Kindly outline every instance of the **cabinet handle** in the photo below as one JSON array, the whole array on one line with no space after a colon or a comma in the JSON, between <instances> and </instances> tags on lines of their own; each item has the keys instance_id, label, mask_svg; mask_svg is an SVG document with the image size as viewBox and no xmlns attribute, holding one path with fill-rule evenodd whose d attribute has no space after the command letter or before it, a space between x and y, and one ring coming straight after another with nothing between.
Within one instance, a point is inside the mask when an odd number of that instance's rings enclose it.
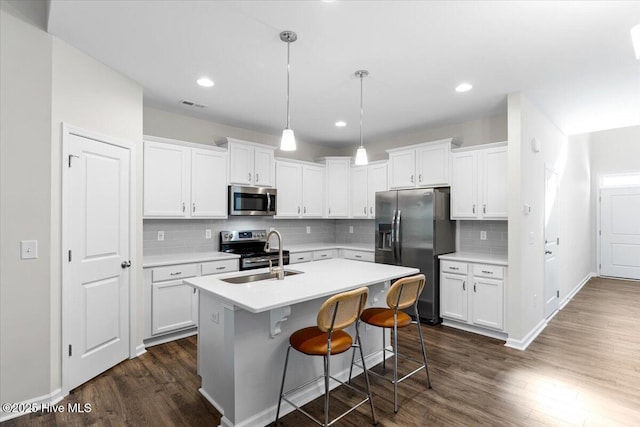
<instances>
[{"instance_id":1,"label":"cabinet handle","mask_svg":"<svg viewBox=\"0 0 640 427\"><path fill-rule=\"evenodd\" d=\"M306 214L306 205L303 209L303 213Z\"/></svg>"},{"instance_id":2,"label":"cabinet handle","mask_svg":"<svg viewBox=\"0 0 640 427\"><path fill-rule=\"evenodd\" d=\"M328 213L330 216L331 212L331 208L328 209Z\"/></svg>"},{"instance_id":3,"label":"cabinet handle","mask_svg":"<svg viewBox=\"0 0 640 427\"><path fill-rule=\"evenodd\" d=\"M459 270L459 268L457 267L449 267L450 270Z\"/></svg>"},{"instance_id":4,"label":"cabinet handle","mask_svg":"<svg viewBox=\"0 0 640 427\"><path fill-rule=\"evenodd\" d=\"M216 270L222 270L226 269L226 266L219 266L221 267L216 267Z\"/></svg>"},{"instance_id":5,"label":"cabinet handle","mask_svg":"<svg viewBox=\"0 0 640 427\"><path fill-rule=\"evenodd\" d=\"M319 256L323 257L326 257L328 255L325 254L323 254Z\"/></svg>"},{"instance_id":6,"label":"cabinet handle","mask_svg":"<svg viewBox=\"0 0 640 427\"><path fill-rule=\"evenodd\" d=\"M257 172L255 175L255 181L258 182L259 180L259 175Z\"/></svg>"},{"instance_id":7,"label":"cabinet handle","mask_svg":"<svg viewBox=\"0 0 640 427\"><path fill-rule=\"evenodd\" d=\"M186 207L184 202L182 202L182 212L185 212Z\"/></svg>"},{"instance_id":8,"label":"cabinet handle","mask_svg":"<svg viewBox=\"0 0 640 427\"><path fill-rule=\"evenodd\" d=\"M366 216L367 212L366 205L363 209L364 216L365 214Z\"/></svg>"},{"instance_id":9,"label":"cabinet handle","mask_svg":"<svg viewBox=\"0 0 640 427\"><path fill-rule=\"evenodd\" d=\"M373 207L370 207L370 215L373 215Z\"/></svg>"},{"instance_id":10,"label":"cabinet handle","mask_svg":"<svg viewBox=\"0 0 640 427\"><path fill-rule=\"evenodd\" d=\"M248 173L248 180L251 181L251 173Z\"/></svg>"},{"instance_id":11,"label":"cabinet handle","mask_svg":"<svg viewBox=\"0 0 640 427\"><path fill-rule=\"evenodd\" d=\"M300 214L300 206L298 206L297 211L298 214Z\"/></svg>"},{"instance_id":12,"label":"cabinet handle","mask_svg":"<svg viewBox=\"0 0 640 427\"><path fill-rule=\"evenodd\" d=\"M466 281L463 281L462 288L463 286L463 291L466 290Z\"/></svg>"},{"instance_id":13,"label":"cabinet handle","mask_svg":"<svg viewBox=\"0 0 640 427\"><path fill-rule=\"evenodd\" d=\"M298 257L297 260L300 261L306 259L303 257Z\"/></svg>"},{"instance_id":14,"label":"cabinet handle","mask_svg":"<svg viewBox=\"0 0 640 427\"><path fill-rule=\"evenodd\" d=\"M489 274L493 274L493 273L492 271L482 270L482 273Z\"/></svg>"},{"instance_id":15,"label":"cabinet handle","mask_svg":"<svg viewBox=\"0 0 640 427\"><path fill-rule=\"evenodd\" d=\"M419 174L419 182L423 182L422 181L423 177L422 179L422 174Z\"/></svg>"},{"instance_id":16,"label":"cabinet handle","mask_svg":"<svg viewBox=\"0 0 640 427\"><path fill-rule=\"evenodd\" d=\"M414 177L413 173L410 177L410 182L413 183L414 183Z\"/></svg>"},{"instance_id":17,"label":"cabinet handle","mask_svg":"<svg viewBox=\"0 0 640 427\"><path fill-rule=\"evenodd\" d=\"M486 214L486 204L483 204L483 213Z\"/></svg>"},{"instance_id":18,"label":"cabinet handle","mask_svg":"<svg viewBox=\"0 0 640 427\"><path fill-rule=\"evenodd\" d=\"M476 284L474 281L474 288L473 286L474 292L475 294L476 290Z\"/></svg>"},{"instance_id":19,"label":"cabinet handle","mask_svg":"<svg viewBox=\"0 0 640 427\"><path fill-rule=\"evenodd\" d=\"M477 213L476 212L476 206L477 205L473 204L472 211L473 214Z\"/></svg>"},{"instance_id":20,"label":"cabinet handle","mask_svg":"<svg viewBox=\"0 0 640 427\"><path fill-rule=\"evenodd\" d=\"M195 289L197 288L193 288L193 293L195 294L197 290Z\"/></svg>"},{"instance_id":21,"label":"cabinet handle","mask_svg":"<svg viewBox=\"0 0 640 427\"><path fill-rule=\"evenodd\" d=\"M362 256L360 255L355 255L355 258L362 258Z\"/></svg>"},{"instance_id":22,"label":"cabinet handle","mask_svg":"<svg viewBox=\"0 0 640 427\"><path fill-rule=\"evenodd\" d=\"M180 271L177 272L171 273L170 272L170 276L174 276L182 274L182 272Z\"/></svg>"},{"instance_id":23,"label":"cabinet handle","mask_svg":"<svg viewBox=\"0 0 640 427\"><path fill-rule=\"evenodd\" d=\"M195 201L192 205L192 212L195 212L196 210L196 208Z\"/></svg>"}]
</instances>

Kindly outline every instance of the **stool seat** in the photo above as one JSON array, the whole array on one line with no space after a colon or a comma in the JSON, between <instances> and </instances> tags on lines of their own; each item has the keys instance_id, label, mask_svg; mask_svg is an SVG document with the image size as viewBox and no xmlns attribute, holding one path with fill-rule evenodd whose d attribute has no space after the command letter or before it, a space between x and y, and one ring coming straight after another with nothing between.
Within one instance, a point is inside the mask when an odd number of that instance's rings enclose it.
<instances>
[{"instance_id":1,"label":"stool seat","mask_svg":"<svg viewBox=\"0 0 640 427\"><path fill-rule=\"evenodd\" d=\"M394 314L395 310L390 308L375 307L371 308L365 309L361 315L361 320L368 324L370 324L378 327L389 328L394 328ZM405 327L411 324L411 317L404 312L398 310L397 315L397 327Z\"/></svg>"},{"instance_id":2,"label":"stool seat","mask_svg":"<svg viewBox=\"0 0 640 427\"><path fill-rule=\"evenodd\" d=\"M315 326L299 329L291 335L289 341L291 346L295 349L305 354L322 356L327 355L328 349L328 332L324 332ZM342 353L350 349L353 343L351 336L347 333L341 330L334 330L331 339L331 354L334 355Z\"/></svg>"}]
</instances>

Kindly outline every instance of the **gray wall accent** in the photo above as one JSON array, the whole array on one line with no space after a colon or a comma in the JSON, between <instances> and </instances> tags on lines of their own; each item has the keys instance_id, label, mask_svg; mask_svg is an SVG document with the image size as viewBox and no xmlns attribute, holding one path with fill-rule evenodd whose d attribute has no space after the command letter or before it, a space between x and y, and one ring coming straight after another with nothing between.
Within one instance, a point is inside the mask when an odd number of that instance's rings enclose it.
<instances>
[{"instance_id":1,"label":"gray wall accent","mask_svg":"<svg viewBox=\"0 0 640 427\"><path fill-rule=\"evenodd\" d=\"M230 219L214 220L144 219L144 256L155 255L215 251L219 251L219 234L221 230L234 230L269 229L274 226L282 235L285 245L314 243L348 243L374 245L374 220L289 219L275 219L268 217L235 217ZM205 239L205 229L212 229L212 239ZM158 241L157 237L158 231L164 231L164 241ZM353 226L355 233L349 233L349 226ZM310 233L305 232L308 225Z\"/></svg>"},{"instance_id":2,"label":"gray wall accent","mask_svg":"<svg viewBox=\"0 0 640 427\"><path fill-rule=\"evenodd\" d=\"M495 255L507 255L508 237L508 225L507 221L468 221L458 221L459 225L459 232L460 244L459 251L471 252ZM481 231L486 231L487 236L486 240L480 240Z\"/></svg>"}]
</instances>

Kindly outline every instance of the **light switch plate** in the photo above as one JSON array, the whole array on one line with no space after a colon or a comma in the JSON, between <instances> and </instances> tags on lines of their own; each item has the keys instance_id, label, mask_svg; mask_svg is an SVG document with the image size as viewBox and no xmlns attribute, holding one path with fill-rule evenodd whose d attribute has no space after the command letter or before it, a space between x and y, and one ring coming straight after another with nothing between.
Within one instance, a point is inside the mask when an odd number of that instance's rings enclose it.
<instances>
[{"instance_id":1,"label":"light switch plate","mask_svg":"<svg viewBox=\"0 0 640 427\"><path fill-rule=\"evenodd\" d=\"M481 232L480 230L480 240L486 240L487 238L487 236L486 231L482 230Z\"/></svg>"},{"instance_id":2,"label":"light switch plate","mask_svg":"<svg viewBox=\"0 0 640 427\"><path fill-rule=\"evenodd\" d=\"M309 234L311 233L311 228L312 227L308 226L306 228L306 233Z\"/></svg>"},{"instance_id":3,"label":"light switch plate","mask_svg":"<svg viewBox=\"0 0 640 427\"><path fill-rule=\"evenodd\" d=\"M211 229L205 229L205 239L210 239L212 238L212 234Z\"/></svg>"},{"instance_id":4,"label":"light switch plate","mask_svg":"<svg viewBox=\"0 0 640 427\"><path fill-rule=\"evenodd\" d=\"M159 241L163 241L164 239L164 231L158 231L157 236L157 240Z\"/></svg>"},{"instance_id":5,"label":"light switch plate","mask_svg":"<svg viewBox=\"0 0 640 427\"><path fill-rule=\"evenodd\" d=\"M21 259L34 259L38 257L38 244L37 240L22 240L21 243Z\"/></svg>"},{"instance_id":6,"label":"light switch plate","mask_svg":"<svg viewBox=\"0 0 640 427\"><path fill-rule=\"evenodd\" d=\"M349 226L349 233L352 234L354 233L354 229L353 226Z\"/></svg>"}]
</instances>

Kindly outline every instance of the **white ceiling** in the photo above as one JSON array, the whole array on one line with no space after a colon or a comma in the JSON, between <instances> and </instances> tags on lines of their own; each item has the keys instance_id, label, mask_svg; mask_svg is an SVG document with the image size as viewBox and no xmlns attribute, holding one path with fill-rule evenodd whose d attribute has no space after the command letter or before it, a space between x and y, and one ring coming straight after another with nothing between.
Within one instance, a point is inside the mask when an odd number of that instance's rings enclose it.
<instances>
[{"instance_id":1,"label":"white ceiling","mask_svg":"<svg viewBox=\"0 0 640 427\"><path fill-rule=\"evenodd\" d=\"M279 40L280 30L294 30L300 39L291 45L291 126L301 140L329 145L352 144L359 139L359 80L352 74L361 68L371 72L364 82L365 139L377 139L506 112L506 94L522 91L568 135L640 124L640 62L635 59L629 29L640 22L640 1L588 1L492 1L89 1L51 0L48 31L143 85L146 105L266 133L279 134L286 121L286 44ZM205 74L215 81L215 87L203 90L194 81ZM469 93L455 93L454 87L465 80L475 86ZM183 98L208 106L200 110L178 104ZM341 119L348 122L347 128L335 128L334 121Z\"/></svg>"}]
</instances>

